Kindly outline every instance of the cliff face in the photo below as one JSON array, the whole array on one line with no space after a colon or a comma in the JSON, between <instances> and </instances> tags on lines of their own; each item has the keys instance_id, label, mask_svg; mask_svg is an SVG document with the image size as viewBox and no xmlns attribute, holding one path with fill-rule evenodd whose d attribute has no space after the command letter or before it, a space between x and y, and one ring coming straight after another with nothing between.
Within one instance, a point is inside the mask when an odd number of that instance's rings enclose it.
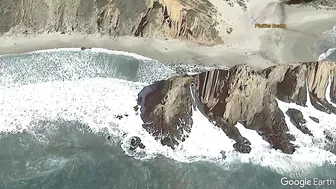
<instances>
[{"instance_id":1,"label":"cliff face","mask_svg":"<svg viewBox=\"0 0 336 189\"><path fill-rule=\"evenodd\" d=\"M317 7L317 8L322 6L328 8L335 9L336 7L336 1L330 0L282 0L284 1L288 4L303 4L309 6Z\"/></svg>"},{"instance_id":2,"label":"cliff face","mask_svg":"<svg viewBox=\"0 0 336 189\"><path fill-rule=\"evenodd\" d=\"M194 1L188 0L41 0L37 1L33 0L13 0L9 1L0 1L0 35L10 31L16 33L66 32L64 33L75 32L88 34L97 33L104 35L130 35L143 37L150 36L177 38L194 41L202 44L211 45L221 43L222 39L218 36L218 32L215 28L216 24L214 17L216 11L212 4L205 0L198 0Z\"/></svg>"},{"instance_id":3,"label":"cliff face","mask_svg":"<svg viewBox=\"0 0 336 189\"><path fill-rule=\"evenodd\" d=\"M190 76L175 77L152 85L150 93L146 95L142 94L138 104L146 109L140 112L145 123L144 127L165 145L173 148L185 139L192 128L192 105L196 106L211 122L222 129L228 137L236 141L234 148L239 152L247 153L251 152L250 141L243 137L235 126L239 122L249 129L255 130L274 148L289 154L295 152L295 147L292 143L296 138L290 134L285 118L285 113L289 116L293 124L305 134L313 135L305 125L305 120L299 110L290 109L286 112L282 112L278 105L277 99L281 101L295 103L301 106L306 106L308 96L311 103L316 109L331 114L336 114L336 108L326 99L329 95L332 103L336 101L336 64L327 62L311 62L309 63L282 65L265 69L257 72L244 65L239 65L227 70L213 70ZM328 85L330 89L330 94L326 94ZM178 119L181 124L177 124Z\"/></svg>"},{"instance_id":4,"label":"cliff face","mask_svg":"<svg viewBox=\"0 0 336 189\"><path fill-rule=\"evenodd\" d=\"M193 79L190 75L185 77L174 77L167 80L158 82L146 87L140 92L138 101L141 106L141 117L144 122L143 127L158 140L163 144L167 145L173 148L180 143L177 141L184 141L191 130L191 126L193 122L191 118L192 114L192 95L189 86Z\"/></svg>"},{"instance_id":5,"label":"cliff face","mask_svg":"<svg viewBox=\"0 0 336 189\"><path fill-rule=\"evenodd\" d=\"M250 0L37 0L12 0L8 1L2 0L0 3L0 35L17 33L30 34L53 32L92 34L97 34L113 36L122 36L127 35L131 36L165 38L175 38L189 41L203 45L210 45L221 44L233 32L240 29L235 27L230 20L241 19L239 15L246 11L250 4ZM335 8L335 1L331 0L281 0L289 4L299 4L316 7ZM231 10L222 8L226 5L229 7L240 7L243 11L232 16Z\"/></svg>"}]
</instances>

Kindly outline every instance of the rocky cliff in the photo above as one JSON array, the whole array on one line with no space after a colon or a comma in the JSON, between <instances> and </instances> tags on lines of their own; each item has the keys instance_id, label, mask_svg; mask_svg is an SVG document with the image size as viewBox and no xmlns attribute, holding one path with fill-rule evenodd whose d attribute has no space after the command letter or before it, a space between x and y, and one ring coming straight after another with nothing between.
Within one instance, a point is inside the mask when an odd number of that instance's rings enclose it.
<instances>
[{"instance_id":1,"label":"rocky cliff","mask_svg":"<svg viewBox=\"0 0 336 189\"><path fill-rule=\"evenodd\" d=\"M218 32L215 28L217 23L215 18L216 10L213 5L206 0L107 0L13 0L9 1L0 1L0 34L8 33L33 33L56 32L62 32L67 33L74 32L86 34L98 33L102 35L120 36L127 35L145 37L151 36L160 37L178 38L197 42L202 44L211 45L221 43L222 39L218 36Z\"/></svg>"},{"instance_id":2,"label":"rocky cliff","mask_svg":"<svg viewBox=\"0 0 336 189\"><path fill-rule=\"evenodd\" d=\"M336 7L336 1L330 0L282 0L285 1L287 5L288 3L289 5L293 4L297 5L298 4L302 4L308 6L316 7L317 8L321 8L323 7L329 9L335 9Z\"/></svg>"},{"instance_id":3,"label":"rocky cliff","mask_svg":"<svg viewBox=\"0 0 336 189\"><path fill-rule=\"evenodd\" d=\"M240 29L229 23L232 18L240 20L240 15L247 10L250 0L217 0L37 0L12 0L8 1L2 0L0 3L0 35L48 33L53 32L91 34L98 34L110 36L122 36L126 35L131 36L163 38L161 39L172 38L186 40L203 45L209 45L222 44L230 34L238 29ZM324 7L335 8L335 1L331 0L281 0L289 4L301 4L305 6ZM240 7L243 11L234 15L227 9L222 9L225 5L232 7Z\"/></svg>"},{"instance_id":4,"label":"rocky cliff","mask_svg":"<svg viewBox=\"0 0 336 189\"><path fill-rule=\"evenodd\" d=\"M224 131L228 137L236 141L233 147L240 152L247 153L251 151L250 143L238 130L235 126L238 122L242 124L247 128L257 131L273 148L278 149L285 153L290 154L296 150L292 142L295 138L289 131L285 118L285 113L289 116L292 123L302 132L309 135L314 135L305 125L306 121L299 110L291 109L283 113L278 106L278 100L303 106L307 106L308 100L318 110L331 114L336 114L336 107L332 105L336 100L336 64L328 62L309 62L274 66L261 71L255 71L244 65L238 65L226 70L213 70L194 75L188 75L170 78L153 84L144 88L139 94L138 102L141 107L141 116L144 122L144 128L164 145L174 148L182 142L187 139L193 125L192 114L192 107L197 107L209 121ZM330 87L330 94L326 94L327 88ZM332 138L330 135L325 137Z\"/></svg>"}]
</instances>

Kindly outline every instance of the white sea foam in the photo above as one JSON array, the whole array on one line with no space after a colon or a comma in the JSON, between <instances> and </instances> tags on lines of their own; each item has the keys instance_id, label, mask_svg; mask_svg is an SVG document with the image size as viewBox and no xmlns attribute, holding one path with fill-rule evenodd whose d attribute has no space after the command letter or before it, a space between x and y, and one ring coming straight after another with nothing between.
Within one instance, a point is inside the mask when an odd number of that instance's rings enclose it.
<instances>
[{"instance_id":1,"label":"white sea foam","mask_svg":"<svg viewBox=\"0 0 336 189\"><path fill-rule=\"evenodd\" d=\"M91 52L104 53L114 55L118 55L129 56L137 59L144 60L155 60L148 57L143 56L135 53L125 52L127 51L121 51L111 50L100 48L88 48L84 51ZM59 52L66 52L64 51L71 52L82 51L81 48L58 48L56 49L49 49L33 51L25 53L22 54L42 53ZM5 55L0 55L0 57L3 56L7 56Z\"/></svg>"},{"instance_id":2,"label":"white sea foam","mask_svg":"<svg viewBox=\"0 0 336 189\"><path fill-rule=\"evenodd\" d=\"M300 109L308 121L307 126L314 134L315 139L302 133L295 128L286 117L286 121L292 134L297 138L297 144L301 147L292 155L287 155L277 150L271 149L268 143L263 140L255 131L247 129L237 123L237 127L242 135L252 142L252 150L250 154L242 154L234 151L233 147L234 141L228 138L223 131L212 124L196 109L193 114L194 125L188 139L175 150L163 146L145 131L141 125L142 121L132 108L136 103L137 94L142 88L144 84L115 79L94 78L75 81L40 83L2 89L0 96L0 132L19 132L25 130L33 130L35 125L31 123L41 120L55 120L59 119L79 121L90 126L94 132L98 131L104 128L108 129L112 136L122 140L122 146L127 154L140 158L151 158L161 154L176 160L186 162L204 160L216 161L224 164L237 162L252 163L272 168L280 172L289 172L295 169L299 170L306 169L310 166L320 165L327 161L336 161L336 155L322 149L324 145L323 134L323 128L335 133L334 123L330 116L311 108L305 108L292 104L287 104L279 101L280 108L284 111L289 107ZM129 137L140 136L146 147L146 151L138 150L139 154L133 154L127 150ZM318 118L322 121L318 124L308 119L309 114ZM227 159L222 163L220 150L226 151ZM129 114L120 120L115 118L114 116Z\"/></svg>"},{"instance_id":3,"label":"white sea foam","mask_svg":"<svg viewBox=\"0 0 336 189\"><path fill-rule=\"evenodd\" d=\"M0 86L16 86L29 83L38 82L45 82L71 80L75 80L83 78L106 77L111 78L115 78L134 81L144 82L149 84L176 74L174 71L167 66L157 61L131 53L119 51L111 51L103 49L88 49L84 51L73 48L69 48L67 49L53 49L27 53L30 56L17 55L13 55L6 57L0 57ZM95 53L96 52L101 52L101 54Z\"/></svg>"},{"instance_id":4,"label":"white sea foam","mask_svg":"<svg viewBox=\"0 0 336 189\"><path fill-rule=\"evenodd\" d=\"M107 79L95 78L93 79L86 79L74 81L56 82L49 82L34 84L30 84L18 87L6 88L1 88L0 99L0 126L0 131L11 132L16 132L29 129L31 121L42 120L53 120L60 119L81 121L90 125L94 130L98 130L102 127L108 127L111 120L114 120L113 115L122 114L131 112L132 108L136 103L136 92L142 88L142 84L130 82L116 79Z\"/></svg>"},{"instance_id":5,"label":"white sea foam","mask_svg":"<svg viewBox=\"0 0 336 189\"><path fill-rule=\"evenodd\" d=\"M336 48L332 48L328 49L324 54L323 52L320 56L319 54L318 61L322 61L325 60L336 51Z\"/></svg>"},{"instance_id":6,"label":"white sea foam","mask_svg":"<svg viewBox=\"0 0 336 189\"><path fill-rule=\"evenodd\" d=\"M236 125L241 134L251 142L252 150L250 154L244 154L234 151L233 147L234 141L228 138L222 130L211 123L197 109L193 111L193 117L194 124L188 138L175 150L162 145L143 129L141 117L135 114L133 107L136 103L137 94L143 88L145 84L110 78L85 78L74 81L55 81L22 85L23 86L2 87L0 93L0 132L21 132L25 130L34 131L36 121L43 120L54 120L63 119L69 121L75 120L88 125L95 132L107 129L114 139L121 142L121 146L128 155L143 159L155 157L159 154L169 157L178 161L188 162L195 161L214 161L225 166L234 163L251 163L271 168L279 172L306 171L315 166L319 166L325 162L336 163L336 156L324 149L325 143L323 131L327 130L335 134L335 122L332 116L314 109L311 105L308 97L308 107L301 107L294 104L289 104L278 101L280 109L284 112L290 107L300 109L307 121L307 127L314 133L314 137L305 135L289 122L289 118L286 116L290 131L297 139L296 144L300 147L292 156L273 149L255 131L247 129L240 124ZM133 136L139 136L146 147L145 150L137 149L137 154L128 150L129 139ZM226 151L227 159L222 161L220 150ZM309 119L310 115L319 119L321 123L316 123ZM119 120L114 115L126 115L124 118Z\"/></svg>"},{"instance_id":7,"label":"white sea foam","mask_svg":"<svg viewBox=\"0 0 336 189\"><path fill-rule=\"evenodd\" d=\"M331 77L329 77L329 80L328 85L326 91L326 98L329 103L335 107L336 107L336 103L335 105L331 100L330 94L331 86Z\"/></svg>"},{"instance_id":8,"label":"white sea foam","mask_svg":"<svg viewBox=\"0 0 336 189\"><path fill-rule=\"evenodd\" d=\"M304 135L301 131L297 132L295 127L289 124L291 133L296 132L296 136L296 137L302 144L300 148L292 155L284 154L278 150L271 149L268 143L262 139L262 137L252 130L246 128L242 125L238 123L236 126L242 135L248 139L251 143L252 150L251 150L250 154L243 154L233 151L232 145L235 142L230 139L219 129L215 127L203 116L199 113L195 112L195 116L192 118L198 121L196 121L189 138L185 143L189 142L193 145L188 146L186 150L183 151L184 154L197 154L202 157L207 157L209 159L220 159L221 156L219 152L222 150L226 150L227 159L223 162L228 163L232 163L236 162L257 164L262 166L269 167L279 172L286 172L308 170L316 166L321 165L326 162L335 163L336 161L336 156L328 151L321 149L325 144L317 145L309 140L309 136ZM312 130L314 132L318 130L316 137L321 139L324 137L323 130L318 127L321 126L309 120L308 119L308 124L312 123L311 127L316 127L316 129ZM320 122L324 128L329 129L329 131L333 124L329 122L333 118L329 118L329 121L325 120ZM286 104L289 107L296 107L296 105L283 103L279 105L283 108ZM318 117L321 118L329 117L321 113ZM286 117L286 122L290 124L290 122Z\"/></svg>"},{"instance_id":9,"label":"white sea foam","mask_svg":"<svg viewBox=\"0 0 336 189\"><path fill-rule=\"evenodd\" d=\"M335 54L336 48L336 26L335 26L330 30L326 30L328 31L323 32L322 37L321 39L314 43L313 47L314 51L314 55L313 55L318 61L329 60L334 60L335 57L331 57L332 54Z\"/></svg>"}]
</instances>

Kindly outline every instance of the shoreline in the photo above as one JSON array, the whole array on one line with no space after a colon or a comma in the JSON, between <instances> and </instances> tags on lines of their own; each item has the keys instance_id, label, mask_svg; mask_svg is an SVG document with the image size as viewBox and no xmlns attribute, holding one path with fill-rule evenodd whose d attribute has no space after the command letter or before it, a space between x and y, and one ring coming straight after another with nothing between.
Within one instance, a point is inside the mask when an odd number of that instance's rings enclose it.
<instances>
[{"instance_id":1,"label":"shoreline","mask_svg":"<svg viewBox=\"0 0 336 189\"><path fill-rule=\"evenodd\" d=\"M298 24L292 23L288 23L287 26L289 26L285 31L284 37L281 44L279 45L281 54L279 56L282 62L307 62L318 61L314 57L314 51L313 46L318 40L322 39L322 33L333 28L336 24L336 14L334 13L327 17L329 12L328 11L318 10L323 15L320 17L326 17L322 19L315 19ZM288 11L294 13L295 10L291 7ZM306 11L310 11L306 7Z\"/></svg>"},{"instance_id":2,"label":"shoreline","mask_svg":"<svg viewBox=\"0 0 336 189\"><path fill-rule=\"evenodd\" d=\"M166 39L144 38L129 36L102 36L99 34L93 34L87 35L76 33L71 33L63 34L59 33L39 34L17 34L0 37L0 55L9 54L15 54L41 50L61 48L75 48L88 47L129 52L138 54L156 60L165 64L173 63L176 64L192 64L209 66L230 67L239 64L245 64L254 69L259 70L279 64L298 62L316 61L313 56L313 52L309 52L309 47L321 37L322 32L332 28L336 23L336 12L329 11L306 7L302 8L289 6L273 2L261 7L256 6L250 7L250 11L242 15L242 21L235 20L242 29L228 38L225 43L211 47L207 46L201 46L187 41L183 41L176 39ZM287 27L283 29L254 28L248 21L253 12L257 12L254 17L260 16L260 22L265 22L274 23L283 19ZM310 16L312 11L314 11L314 16ZM280 12L284 14L277 14Z\"/></svg>"},{"instance_id":3,"label":"shoreline","mask_svg":"<svg viewBox=\"0 0 336 189\"><path fill-rule=\"evenodd\" d=\"M245 63L256 69L263 69L269 60L263 58L257 54L253 54L252 58L248 56L246 50L240 49L227 48L222 45L212 47L202 46L172 39L167 40L163 40L151 38L140 38L129 36L125 36L114 38L109 36L91 35L71 34L49 33L51 34L22 35L18 36L0 37L0 55L23 53L42 50L61 48L79 48L83 47L102 48L110 50L124 51L137 54L157 60L163 63L175 63L192 64L210 66L233 66L237 64ZM257 64L261 62L263 64Z\"/></svg>"}]
</instances>

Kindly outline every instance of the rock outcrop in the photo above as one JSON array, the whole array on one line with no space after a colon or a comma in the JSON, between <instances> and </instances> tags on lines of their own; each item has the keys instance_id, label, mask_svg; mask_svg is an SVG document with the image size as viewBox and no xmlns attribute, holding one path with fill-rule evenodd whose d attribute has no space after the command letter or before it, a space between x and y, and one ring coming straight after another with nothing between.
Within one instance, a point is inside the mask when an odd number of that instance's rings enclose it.
<instances>
[{"instance_id":1,"label":"rock outcrop","mask_svg":"<svg viewBox=\"0 0 336 189\"><path fill-rule=\"evenodd\" d=\"M136 136L132 136L134 137L131 137L130 141L130 145L129 149L132 151L136 150L137 148L144 149L145 147L145 146L141 141L140 137Z\"/></svg>"},{"instance_id":2,"label":"rock outcrop","mask_svg":"<svg viewBox=\"0 0 336 189\"><path fill-rule=\"evenodd\" d=\"M141 106L141 117L144 122L143 127L158 140L160 140L163 145L167 145L173 148L180 143L178 141L184 141L192 129L190 128L193 123L191 118L192 114L192 95L189 86L192 81L193 77L189 76L183 77L174 77L167 80L158 82L146 87L140 92L138 101Z\"/></svg>"},{"instance_id":3,"label":"rock outcrop","mask_svg":"<svg viewBox=\"0 0 336 189\"><path fill-rule=\"evenodd\" d=\"M292 5L292 4L296 5L301 4L310 6L317 7L317 8L322 6L325 7L335 9L336 7L336 1L330 0L282 0L286 2L286 4Z\"/></svg>"},{"instance_id":4,"label":"rock outcrop","mask_svg":"<svg viewBox=\"0 0 336 189\"><path fill-rule=\"evenodd\" d=\"M326 100L326 88L330 85L330 98L335 100L336 84L336 64L328 62L308 62L274 66L261 71L255 71L245 65L238 65L226 70L213 70L190 76L182 76L170 78L165 81L161 81L144 88L139 95L139 105L141 105L141 116L144 122L144 128L163 144L175 148L178 144L186 139L192 128L192 106L197 107L210 122L223 130L228 137L236 141L233 147L240 152L247 153L251 151L250 143L238 130L235 126L239 121L246 128L256 130L273 148L278 149L285 153L290 154L296 150L292 142L296 138L290 134L285 119L285 115L278 106L277 100L294 103L303 106L307 106L307 96L315 108L330 114L336 114L335 107ZM290 110L286 113L295 125L303 132L309 135L314 135L304 125L301 112Z\"/></svg>"},{"instance_id":5,"label":"rock outcrop","mask_svg":"<svg viewBox=\"0 0 336 189\"><path fill-rule=\"evenodd\" d=\"M32 33L61 32L67 34L73 32L87 34L98 33L102 35L121 36L125 35L145 37L161 37L178 38L188 40L207 45L213 45L223 42L219 36L216 27L217 23L215 18L216 10L213 5L206 0L198 0L194 1L188 0L107 0L41 0L37 1L33 0L15 0L13 1L0 1L0 34L8 33Z\"/></svg>"},{"instance_id":6,"label":"rock outcrop","mask_svg":"<svg viewBox=\"0 0 336 189\"><path fill-rule=\"evenodd\" d=\"M307 121L304 119L303 114L299 110L291 108L289 108L286 112L286 113L295 127L299 129L299 130L305 134L307 134L313 136L313 135L309 129L306 126Z\"/></svg>"}]
</instances>

